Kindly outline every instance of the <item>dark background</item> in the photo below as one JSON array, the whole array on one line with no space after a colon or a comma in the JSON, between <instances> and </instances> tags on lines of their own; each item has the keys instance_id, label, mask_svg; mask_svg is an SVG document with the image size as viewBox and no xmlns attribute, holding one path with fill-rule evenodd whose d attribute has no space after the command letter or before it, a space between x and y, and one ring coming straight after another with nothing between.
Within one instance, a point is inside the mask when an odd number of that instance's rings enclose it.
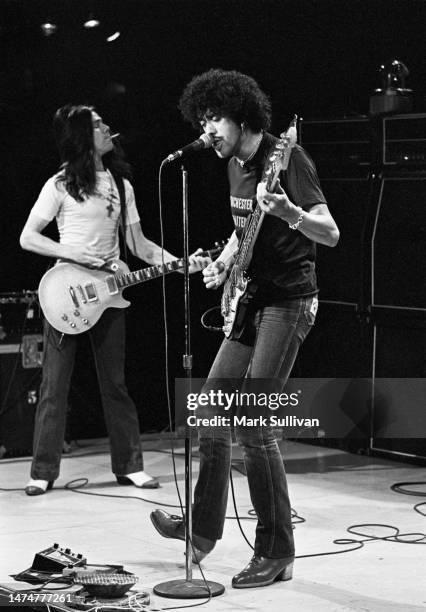
<instances>
[{"instance_id":1,"label":"dark background","mask_svg":"<svg viewBox=\"0 0 426 612\"><path fill-rule=\"evenodd\" d=\"M18 236L43 183L57 169L58 161L49 129L54 109L68 102L94 104L112 130L121 132L124 147L134 169L134 183L144 234L159 242L158 177L159 162L168 154L197 135L182 121L176 105L184 85L194 75L212 67L241 70L255 77L272 100L274 120L271 132L282 132L295 112L304 119L367 115L370 94L379 84L378 67L392 57L403 61L411 71L406 85L414 90L414 111L426 112L426 41L424 31L426 4L423 0L221 0L85 0L2 0L0 4L0 87L1 163L0 167L1 249L0 292L36 288L48 262L42 257L20 250ZM133 304L128 313L128 382L141 416L142 431L162 429L167 423L164 383L164 342L160 279L126 291ZM207 247L230 234L232 228L227 199L225 165L210 150L188 160L190 188L190 248ZM221 338L202 329L198 321L203 311L219 302L219 295L205 291L199 275L191 278L194 369L194 376L205 375ZM178 256L182 253L181 193L179 163L167 167L163 175L163 211L166 247ZM166 281L169 331L170 377L182 376L183 331L182 276L170 275ZM87 354L83 346L73 389L73 422L79 423L79 412L97 421L99 410ZM47 19L59 25L55 36L42 37L39 24ZM101 22L99 29L86 31L81 25L91 11ZM104 38L119 29L121 37L108 44ZM131 261L132 268L141 267L137 261Z\"/></svg>"}]
</instances>

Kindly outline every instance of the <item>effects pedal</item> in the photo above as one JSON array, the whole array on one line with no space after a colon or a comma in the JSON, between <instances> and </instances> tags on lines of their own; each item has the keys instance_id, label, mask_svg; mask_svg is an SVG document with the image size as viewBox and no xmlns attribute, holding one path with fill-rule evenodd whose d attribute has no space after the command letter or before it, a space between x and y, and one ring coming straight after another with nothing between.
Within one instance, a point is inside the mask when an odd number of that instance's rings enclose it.
<instances>
[{"instance_id":1,"label":"effects pedal","mask_svg":"<svg viewBox=\"0 0 426 612\"><path fill-rule=\"evenodd\" d=\"M37 553L34 558L31 570L35 571L52 572L61 572L64 568L78 566L84 566L87 564L87 560L81 553L75 554L68 548L62 548L55 542L51 547Z\"/></svg>"}]
</instances>

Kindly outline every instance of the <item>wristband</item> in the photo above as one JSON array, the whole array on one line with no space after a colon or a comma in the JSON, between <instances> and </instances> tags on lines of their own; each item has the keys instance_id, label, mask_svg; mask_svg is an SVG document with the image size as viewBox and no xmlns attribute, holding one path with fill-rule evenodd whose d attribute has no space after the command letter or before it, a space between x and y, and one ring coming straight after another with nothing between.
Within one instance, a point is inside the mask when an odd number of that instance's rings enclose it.
<instances>
[{"instance_id":1,"label":"wristband","mask_svg":"<svg viewBox=\"0 0 426 612\"><path fill-rule=\"evenodd\" d=\"M289 222L289 228L293 230L297 230L302 222L304 217L305 213L301 207L297 207L299 214L298 220L293 224L290 224Z\"/></svg>"}]
</instances>

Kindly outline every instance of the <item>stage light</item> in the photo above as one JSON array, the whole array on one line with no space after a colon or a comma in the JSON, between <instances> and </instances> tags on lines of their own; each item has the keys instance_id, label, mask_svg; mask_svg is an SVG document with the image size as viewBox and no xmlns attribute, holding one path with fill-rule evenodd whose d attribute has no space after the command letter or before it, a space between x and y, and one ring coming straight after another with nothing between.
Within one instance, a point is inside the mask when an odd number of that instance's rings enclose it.
<instances>
[{"instance_id":1,"label":"stage light","mask_svg":"<svg viewBox=\"0 0 426 612\"><path fill-rule=\"evenodd\" d=\"M84 23L83 26L87 29L92 29L97 27L100 25L100 21L99 20L95 18L93 14L90 14L88 18Z\"/></svg>"},{"instance_id":2,"label":"stage light","mask_svg":"<svg viewBox=\"0 0 426 612\"><path fill-rule=\"evenodd\" d=\"M120 31L117 31L115 32L106 38L107 43L108 42L112 42L116 40L120 37L121 34Z\"/></svg>"},{"instance_id":3,"label":"stage light","mask_svg":"<svg viewBox=\"0 0 426 612\"><path fill-rule=\"evenodd\" d=\"M57 30L57 25L53 23L49 22L45 22L40 25L40 28L44 36L48 37L54 35Z\"/></svg>"}]
</instances>

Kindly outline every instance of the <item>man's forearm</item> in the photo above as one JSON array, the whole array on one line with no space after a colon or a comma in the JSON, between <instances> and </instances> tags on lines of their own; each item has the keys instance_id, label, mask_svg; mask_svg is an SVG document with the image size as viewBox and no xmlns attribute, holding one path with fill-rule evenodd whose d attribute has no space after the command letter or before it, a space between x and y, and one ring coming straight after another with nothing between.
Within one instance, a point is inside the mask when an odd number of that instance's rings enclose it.
<instances>
[{"instance_id":1,"label":"man's forearm","mask_svg":"<svg viewBox=\"0 0 426 612\"><path fill-rule=\"evenodd\" d=\"M20 244L23 249L34 252L41 255L54 258L61 258L65 259L70 258L69 248L68 246L55 241L44 235L36 232L30 232L21 234Z\"/></svg>"},{"instance_id":2,"label":"man's forearm","mask_svg":"<svg viewBox=\"0 0 426 612\"><path fill-rule=\"evenodd\" d=\"M215 261L222 262L225 266L226 270L234 263L235 254L238 249L238 239L236 235L235 230L231 236L222 252L219 256Z\"/></svg>"},{"instance_id":3,"label":"man's forearm","mask_svg":"<svg viewBox=\"0 0 426 612\"><path fill-rule=\"evenodd\" d=\"M133 252L137 257L149 264L154 265L160 265L163 261L167 263L176 259L178 259L166 250L164 250L162 256L162 250L160 246L150 240L145 240L143 244L135 245Z\"/></svg>"}]
</instances>

